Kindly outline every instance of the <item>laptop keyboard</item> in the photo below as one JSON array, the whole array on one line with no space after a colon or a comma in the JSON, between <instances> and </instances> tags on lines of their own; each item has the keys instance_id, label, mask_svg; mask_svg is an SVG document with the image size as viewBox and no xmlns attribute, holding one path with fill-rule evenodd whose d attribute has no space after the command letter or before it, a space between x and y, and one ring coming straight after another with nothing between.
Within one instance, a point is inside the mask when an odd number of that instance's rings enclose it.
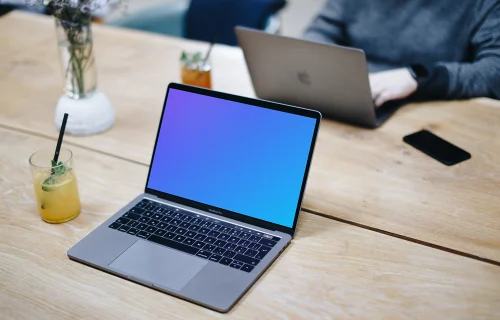
<instances>
[{"instance_id":1,"label":"laptop keyboard","mask_svg":"<svg viewBox=\"0 0 500 320\"><path fill-rule=\"evenodd\" d=\"M246 272L251 272L266 255L276 244L280 238L223 221L179 209L164 204L144 199L115 221L109 227L183 252Z\"/></svg>"}]
</instances>

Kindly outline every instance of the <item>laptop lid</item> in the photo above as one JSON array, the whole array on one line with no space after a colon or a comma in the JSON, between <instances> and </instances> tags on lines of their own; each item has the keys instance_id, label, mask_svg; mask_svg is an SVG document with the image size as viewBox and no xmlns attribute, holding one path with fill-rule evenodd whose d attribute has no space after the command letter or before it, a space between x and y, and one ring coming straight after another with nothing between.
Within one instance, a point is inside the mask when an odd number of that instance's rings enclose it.
<instances>
[{"instance_id":1,"label":"laptop lid","mask_svg":"<svg viewBox=\"0 0 500 320\"><path fill-rule=\"evenodd\" d=\"M247 98L178 84L170 84L167 91L146 185L145 192L167 200L268 229L294 234L313 153L321 116L319 112L266 101Z\"/></svg>"},{"instance_id":2,"label":"laptop lid","mask_svg":"<svg viewBox=\"0 0 500 320\"><path fill-rule=\"evenodd\" d=\"M239 44L242 48L255 91L259 98L308 108L320 111L324 116L345 122L368 127L376 127L376 121L375 109L372 99L365 55L362 50L283 36L268 33L243 27L235 27Z\"/></svg>"}]
</instances>

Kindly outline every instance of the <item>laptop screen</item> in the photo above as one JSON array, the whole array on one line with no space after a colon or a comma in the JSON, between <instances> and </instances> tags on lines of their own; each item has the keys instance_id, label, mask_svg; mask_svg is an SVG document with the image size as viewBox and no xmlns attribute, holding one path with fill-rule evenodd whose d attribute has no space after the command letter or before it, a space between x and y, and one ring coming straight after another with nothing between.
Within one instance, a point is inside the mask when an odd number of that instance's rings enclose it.
<instances>
[{"instance_id":1,"label":"laptop screen","mask_svg":"<svg viewBox=\"0 0 500 320\"><path fill-rule=\"evenodd\" d=\"M237 213L287 227L293 226L295 216L316 124L316 119L203 95L171 88L169 91L149 178L147 188Z\"/></svg>"}]
</instances>

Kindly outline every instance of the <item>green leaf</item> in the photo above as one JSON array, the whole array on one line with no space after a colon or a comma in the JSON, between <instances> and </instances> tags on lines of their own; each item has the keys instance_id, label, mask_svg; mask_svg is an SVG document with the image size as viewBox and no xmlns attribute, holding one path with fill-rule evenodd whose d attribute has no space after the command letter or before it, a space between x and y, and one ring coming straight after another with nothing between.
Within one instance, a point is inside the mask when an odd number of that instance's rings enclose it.
<instances>
[{"instance_id":1,"label":"green leaf","mask_svg":"<svg viewBox=\"0 0 500 320\"><path fill-rule=\"evenodd\" d=\"M186 52L184 51L182 51L181 57L181 61L186 62L188 61L188 56Z\"/></svg>"},{"instance_id":2,"label":"green leaf","mask_svg":"<svg viewBox=\"0 0 500 320\"><path fill-rule=\"evenodd\" d=\"M52 185L56 183L56 177L62 175L67 171L65 166L64 166L62 162L57 163L53 160L51 160L52 170L51 176L44 180L42 184L42 190L47 191L51 191L54 189L49 187L49 185Z\"/></svg>"},{"instance_id":3,"label":"green leaf","mask_svg":"<svg viewBox=\"0 0 500 320\"><path fill-rule=\"evenodd\" d=\"M193 57L192 62L195 63L196 63L202 60L202 56L200 52L196 52Z\"/></svg>"}]
</instances>

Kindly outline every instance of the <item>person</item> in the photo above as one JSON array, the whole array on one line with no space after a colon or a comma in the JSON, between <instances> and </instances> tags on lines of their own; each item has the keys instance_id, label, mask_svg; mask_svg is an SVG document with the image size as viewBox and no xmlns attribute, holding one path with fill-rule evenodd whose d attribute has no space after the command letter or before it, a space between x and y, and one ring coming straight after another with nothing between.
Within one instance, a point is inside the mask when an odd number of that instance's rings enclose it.
<instances>
[{"instance_id":1,"label":"person","mask_svg":"<svg viewBox=\"0 0 500 320\"><path fill-rule=\"evenodd\" d=\"M438 100L465 99L477 97L485 97L500 99L500 0L442 0L438 1L418 0L407 1L389 0L329 0L306 30L303 37L307 40L359 48L365 51L368 64L370 85L374 102L377 108L387 101L403 99L418 100Z\"/></svg>"}]
</instances>

